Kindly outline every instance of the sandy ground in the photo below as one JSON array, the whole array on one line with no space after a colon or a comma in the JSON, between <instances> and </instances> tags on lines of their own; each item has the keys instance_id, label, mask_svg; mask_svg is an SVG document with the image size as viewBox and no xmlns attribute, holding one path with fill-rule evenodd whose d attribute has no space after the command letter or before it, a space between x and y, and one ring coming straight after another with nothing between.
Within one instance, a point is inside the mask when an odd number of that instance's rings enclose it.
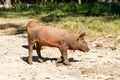
<instances>
[{"instance_id":1,"label":"sandy ground","mask_svg":"<svg viewBox=\"0 0 120 80\"><path fill-rule=\"evenodd\" d=\"M107 36L105 39L105 37L90 41L91 40L87 40L90 48L92 49L90 51L85 53L80 51L75 51L75 52L68 50L69 59L72 64L71 66L67 66L61 65L62 66L57 66L55 62L56 60L60 55L60 53L58 49L56 48L47 47L43 47L42 54L42 55L46 61L43 63L39 63L37 60L38 58L34 49L33 54L33 65L29 65L27 62L28 56L27 42L27 38L23 37L23 35L14 35L10 36L4 35L5 36L0 36L0 76L0 80L120 80L120 44L118 44L116 45L110 42L109 42L105 40L109 38ZM112 45L112 47L116 47L115 48L111 48L111 43ZM110 39L112 38L110 37L109 37Z\"/></svg>"}]
</instances>

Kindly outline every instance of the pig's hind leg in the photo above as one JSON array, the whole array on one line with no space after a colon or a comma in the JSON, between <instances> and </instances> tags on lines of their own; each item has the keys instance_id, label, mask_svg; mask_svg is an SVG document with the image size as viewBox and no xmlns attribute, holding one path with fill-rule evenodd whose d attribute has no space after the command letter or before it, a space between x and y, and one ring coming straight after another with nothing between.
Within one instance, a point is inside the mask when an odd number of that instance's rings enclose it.
<instances>
[{"instance_id":1,"label":"pig's hind leg","mask_svg":"<svg viewBox=\"0 0 120 80\"><path fill-rule=\"evenodd\" d=\"M45 62L44 61L41 55L41 51L40 53L41 49L41 45L40 47L39 43L36 43L36 50L38 57L38 61L41 63Z\"/></svg>"}]
</instances>

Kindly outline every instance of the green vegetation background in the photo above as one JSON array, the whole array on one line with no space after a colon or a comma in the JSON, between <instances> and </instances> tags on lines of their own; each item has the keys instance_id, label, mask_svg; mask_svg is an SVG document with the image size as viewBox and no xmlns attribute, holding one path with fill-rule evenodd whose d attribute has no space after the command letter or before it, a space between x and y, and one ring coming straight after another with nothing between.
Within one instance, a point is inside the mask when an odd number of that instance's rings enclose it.
<instances>
[{"instance_id":1,"label":"green vegetation background","mask_svg":"<svg viewBox=\"0 0 120 80\"><path fill-rule=\"evenodd\" d=\"M99 3L101 2L93 3L87 3L79 4L75 2L65 3L56 3L42 2L44 3L34 4L14 4L14 6L13 7L8 9L4 8L0 8L0 17L3 18L15 18L24 17L36 19L43 23L47 25L54 26L60 28L64 28L72 30L75 32L79 32L79 31L81 28L86 30L87 33L90 37L90 33L92 35L98 34L99 35L113 34L114 35L120 35L120 3Z\"/></svg>"}]
</instances>

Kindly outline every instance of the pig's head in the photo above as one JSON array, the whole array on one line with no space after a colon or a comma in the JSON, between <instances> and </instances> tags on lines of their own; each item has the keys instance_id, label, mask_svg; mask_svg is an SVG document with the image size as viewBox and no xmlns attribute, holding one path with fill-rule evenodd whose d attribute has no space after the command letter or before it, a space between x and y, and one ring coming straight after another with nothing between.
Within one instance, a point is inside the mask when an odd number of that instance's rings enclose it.
<instances>
[{"instance_id":1,"label":"pig's head","mask_svg":"<svg viewBox=\"0 0 120 80\"><path fill-rule=\"evenodd\" d=\"M85 32L84 31L80 31L79 35L77 39L77 46L78 50L85 52L88 52L90 50L84 38L85 36Z\"/></svg>"}]
</instances>

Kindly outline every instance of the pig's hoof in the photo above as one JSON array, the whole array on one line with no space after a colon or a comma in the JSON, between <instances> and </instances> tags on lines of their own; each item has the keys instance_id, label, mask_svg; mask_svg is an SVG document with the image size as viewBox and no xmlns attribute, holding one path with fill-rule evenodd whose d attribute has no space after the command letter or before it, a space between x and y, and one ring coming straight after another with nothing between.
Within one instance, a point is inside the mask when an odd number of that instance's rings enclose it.
<instances>
[{"instance_id":1,"label":"pig's hoof","mask_svg":"<svg viewBox=\"0 0 120 80\"><path fill-rule=\"evenodd\" d=\"M67 66L70 66L72 64L68 61L65 61L63 64Z\"/></svg>"},{"instance_id":2,"label":"pig's hoof","mask_svg":"<svg viewBox=\"0 0 120 80\"><path fill-rule=\"evenodd\" d=\"M71 66L71 63L64 63L64 65L69 66Z\"/></svg>"},{"instance_id":3,"label":"pig's hoof","mask_svg":"<svg viewBox=\"0 0 120 80\"><path fill-rule=\"evenodd\" d=\"M31 65L34 63L29 63Z\"/></svg>"},{"instance_id":4,"label":"pig's hoof","mask_svg":"<svg viewBox=\"0 0 120 80\"><path fill-rule=\"evenodd\" d=\"M31 62L27 62L31 65L34 63Z\"/></svg>"},{"instance_id":5,"label":"pig's hoof","mask_svg":"<svg viewBox=\"0 0 120 80\"><path fill-rule=\"evenodd\" d=\"M60 58L58 58L56 62L57 63L63 62L62 61L62 59Z\"/></svg>"},{"instance_id":6,"label":"pig's hoof","mask_svg":"<svg viewBox=\"0 0 120 80\"><path fill-rule=\"evenodd\" d=\"M32 64L32 60L30 59L28 59L28 62L31 66Z\"/></svg>"},{"instance_id":7,"label":"pig's hoof","mask_svg":"<svg viewBox=\"0 0 120 80\"><path fill-rule=\"evenodd\" d=\"M42 63L45 61L39 58L38 60L41 64Z\"/></svg>"},{"instance_id":8,"label":"pig's hoof","mask_svg":"<svg viewBox=\"0 0 120 80\"><path fill-rule=\"evenodd\" d=\"M56 63L60 63L64 61L63 60L62 55L61 57L57 59Z\"/></svg>"}]
</instances>

